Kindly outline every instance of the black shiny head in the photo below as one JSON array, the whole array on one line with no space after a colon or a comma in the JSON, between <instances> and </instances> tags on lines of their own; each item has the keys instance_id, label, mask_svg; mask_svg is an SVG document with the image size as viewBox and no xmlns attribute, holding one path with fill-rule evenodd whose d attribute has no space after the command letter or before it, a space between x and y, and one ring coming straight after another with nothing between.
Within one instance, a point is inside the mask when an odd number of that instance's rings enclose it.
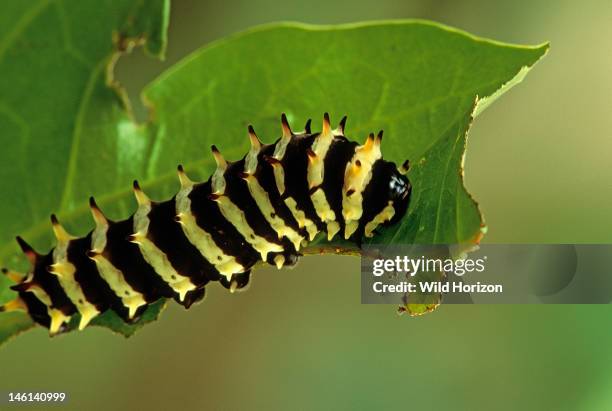
<instances>
[{"instance_id":1,"label":"black shiny head","mask_svg":"<svg viewBox=\"0 0 612 411\"><path fill-rule=\"evenodd\" d=\"M396 168L394 168L389 177L388 184L388 193L389 199L393 201L393 206L395 210L395 214L388 224L393 224L403 217L407 210L410 200L412 188L409 180L404 173Z\"/></svg>"},{"instance_id":2,"label":"black shiny head","mask_svg":"<svg viewBox=\"0 0 612 411\"><path fill-rule=\"evenodd\" d=\"M372 167L372 175L370 181L364 191L362 207L363 213L360 219L360 226L357 233L357 238L364 234L370 236L366 229L367 224L376 218L380 218L379 213L383 213L386 207L392 204L393 210L393 215L390 220L382 223L383 226L393 224L402 218L405 214L410 200L411 190L411 185L402 168L398 168L395 163L387 161L381 159L376 161Z\"/></svg>"}]
</instances>

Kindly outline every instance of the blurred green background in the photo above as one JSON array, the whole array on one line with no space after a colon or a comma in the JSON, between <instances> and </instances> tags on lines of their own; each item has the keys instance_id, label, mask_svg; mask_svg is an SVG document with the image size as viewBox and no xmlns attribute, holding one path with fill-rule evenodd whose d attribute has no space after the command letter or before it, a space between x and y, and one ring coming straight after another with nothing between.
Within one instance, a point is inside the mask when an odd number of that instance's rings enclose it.
<instances>
[{"instance_id":1,"label":"blurred green background","mask_svg":"<svg viewBox=\"0 0 612 411\"><path fill-rule=\"evenodd\" d=\"M77 410L118 409L417 409L612 409L612 309L602 306L448 306L420 318L397 317L392 306L366 306L359 304L358 258L325 256L305 258L294 270L259 269L248 292L234 296L215 288L203 303L187 312L173 303L161 318L128 341L96 327L49 340L43 328L24 334L0 349L0 388L10 390L66 390L71 398L65 409ZM256 24L281 20L294 20L312 23L339 23L373 19L414 17L436 20L485 37L528 45L551 40L551 51L522 84L505 95L477 119L470 134L466 164L466 186L480 203L489 228L485 242L612 242L612 77L612 3L605 1L413 1L391 0L340 2L319 1L295 2L227 0L220 2L174 0L172 7L167 62L151 61L138 50L118 62L117 75L132 97L160 72L201 45ZM139 117L146 117L140 105Z\"/></svg>"}]
</instances>

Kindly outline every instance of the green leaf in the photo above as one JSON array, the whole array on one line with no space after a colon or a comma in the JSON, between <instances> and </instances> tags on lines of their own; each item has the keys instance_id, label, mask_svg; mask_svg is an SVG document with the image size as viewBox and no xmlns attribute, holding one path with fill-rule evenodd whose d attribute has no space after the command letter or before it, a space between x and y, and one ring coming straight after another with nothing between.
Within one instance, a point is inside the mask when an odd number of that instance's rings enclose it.
<instances>
[{"instance_id":1,"label":"green leaf","mask_svg":"<svg viewBox=\"0 0 612 411\"><path fill-rule=\"evenodd\" d=\"M7 127L12 124L12 134L2 134L2 144L11 148L12 167L0 164L1 180L7 182L8 197L16 200L1 205L0 260L16 265L18 253L11 239L18 232L44 250L52 246L47 215L54 210L74 233L83 234L94 226L88 220L87 197L93 193L110 217L123 218L136 209L128 186L136 177L155 200L172 196L178 187L175 175L176 164L182 163L192 177L206 178L213 169L208 147L214 142L228 159L239 159L247 150L246 125L252 123L263 141L271 142L279 136L279 114L284 111L296 130L311 116L318 120L326 110L337 120L346 113L349 117L347 136L360 141L371 131L384 130L383 155L397 163L409 158L414 166L409 175L414 187L409 215L398 225L382 232L373 242L438 243L473 242L482 234L482 220L478 208L463 186L461 170L467 132L473 117L520 80L534 63L545 54L548 46L515 46L484 40L441 25L420 21L393 21L331 27L279 24L257 28L208 45L171 68L145 89L143 98L151 108L151 120L142 126L130 121L114 91L104 87L104 73L113 50L109 42L107 52L90 71L64 63L60 71L84 71L80 77L73 73L69 79L49 70L65 82L40 80L47 88L40 98L6 104L15 115L0 117ZM73 109L40 111L40 100L53 107L58 100ZM140 28L151 29L153 20L146 19ZM18 92L5 77L2 81L18 96ZM26 129L24 118L30 119L32 130ZM25 77L41 75L34 71Z\"/></svg>"}]
</instances>

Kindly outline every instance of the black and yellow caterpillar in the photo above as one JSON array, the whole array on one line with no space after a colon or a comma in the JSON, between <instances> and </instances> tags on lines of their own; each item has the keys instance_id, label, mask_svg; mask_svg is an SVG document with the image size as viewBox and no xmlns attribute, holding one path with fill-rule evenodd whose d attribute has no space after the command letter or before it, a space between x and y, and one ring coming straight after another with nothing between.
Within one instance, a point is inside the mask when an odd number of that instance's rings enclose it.
<instances>
[{"instance_id":1,"label":"black and yellow caterpillar","mask_svg":"<svg viewBox=\"0 0 612 411\"><path fill-rule=\"evenodd\" d=\"M339 232L345 238L360 244L364 236L371 237L378 226L396 222L405 214L410 200L411 186L406 176L408 160L398 167L393 163L383 160L380 148L382 133L369 135L363 146L344 137L345 117L333 131L328 116L324 115L321 133L311 133L309 120L303 132L293 134L284 113L281 117L282 135L274 144L263 145L250 125L248 131L252 148L240 161L227 162L214 145L211 149L218 168L206 182L194 183L186 175L182 167L177 168L182 189L171 199L163 202L152 202L134 181L134 192L139 207L134 215L123 221L108 221L92 197L89 204L97 227L83 238L71 237L52 214L51 221L58 244L47 254L42 256L18 236L17 241L32 265L31 271L26 275L3 269L16 284L11 288L19 293L16 299L0 307L0 311L25 310L35 322L49 328L51 336L64 331L73 315L80 314L79 329L83 329L94 318L109 309L114 311L126 322L134 322L148 305L162 298L173 298L187 308L204 297L208 282L218 281L232 292L248 285L251 267L261 260L280 267L296 264L299 251L322 230L330 241Z\"/></svg>"}]
</instances>

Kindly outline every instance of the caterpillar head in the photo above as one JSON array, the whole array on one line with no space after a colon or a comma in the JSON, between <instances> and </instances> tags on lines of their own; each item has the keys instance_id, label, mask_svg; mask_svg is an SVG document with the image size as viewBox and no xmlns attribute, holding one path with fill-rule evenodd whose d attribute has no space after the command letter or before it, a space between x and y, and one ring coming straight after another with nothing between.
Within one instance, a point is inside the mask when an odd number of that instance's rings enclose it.
<instances>
[{"instance_id":1,"label":"caterpillar head","mask_svg":"<svg viewBox=\"0 0 612 411\"><path fill-rule=\"evenodd\" d=\"M409 168L409 163L407 159L400 167L393 167L389 173L387 189L389 201L392 201L395 212L388 224L393 224L403 217L407 210L409 204L412 188L409 180L406 175Z\"/></svg>"},{"instance_id":2,"label":"caterpillar head","mask_svg":"<svg viewBox=\"0 0 612 411\"><path fill-rule=\"evenodd\" d=\"M409 204L412 187L406 175L407 169L407 162L398 168L393 162L380 159L374 163L372 170L372 177L364 193L364 197L363 214L360 220L360 227L359 234L363 233L367 237L372 237L376 231L377 227L393 224L400 220L405 214Z\"/></svg>"}]
</instances>

